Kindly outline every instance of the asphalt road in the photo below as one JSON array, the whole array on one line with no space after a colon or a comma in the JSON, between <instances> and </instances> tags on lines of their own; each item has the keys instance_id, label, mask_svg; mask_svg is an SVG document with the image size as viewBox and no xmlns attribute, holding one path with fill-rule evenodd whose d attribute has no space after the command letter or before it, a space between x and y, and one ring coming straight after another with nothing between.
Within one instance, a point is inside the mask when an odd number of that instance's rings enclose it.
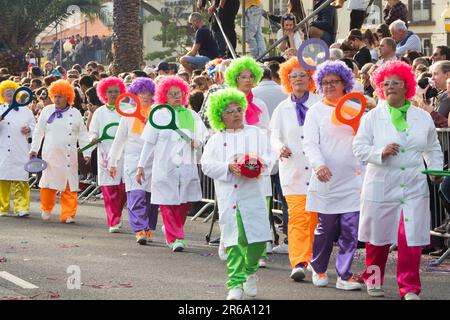
<instances>
[{"instance_id":1,"label":"asphalt road","mask_svg":"<svg viewBox=\"0 0 450 320\"><path fill-rule=\"evenodd\" d=\"M124 210L124 232L120 234L109 234L106 225L106 217L102 199L79 206L76 224L70 225L59 223L59 205L55 208L51 223L41 221L37 191L32 190L32 214L29 218L0 217L0 274L8 273L38 288L26 289L0 276L0 300L22 299L45 300L76 300L147 299L192 300L225 299L227 292L224 284L227 280L225 264L217 257L217 248L205 245L205 235L209 229L209 223L204 224L201 219L187 222L185 229L189 248L181 253L173 253L166 246L160 228L162 221L160 217L153 244L143 246L136 244L134 235L129 227L127 214ZM335 288L336 274L334 268L335 250L329 268L330 283L327 288L317 288L312 285L310 273L303 283L295 283L289 279L290 270L287 255L269 255L268 267L258 272L258 299L302 300L307 299L329 300L334 299L357 300L373 299L364 292L343 292ZM423 255L421 279L423 287L422 300L450 299L450 273L446 272L427 272L427 266L431 258ZM385 285L386 299L399 299L395 276L396 252L389 255ZM364 250L358 250L353 267L353 272L360 273L364 268ZM68 279L73 280L79 275L81 289L68 289ZM450 270L450 260L440 267L445 271ZM213 235L218 235L217 224Z\"/></svg>"}]
</instances>

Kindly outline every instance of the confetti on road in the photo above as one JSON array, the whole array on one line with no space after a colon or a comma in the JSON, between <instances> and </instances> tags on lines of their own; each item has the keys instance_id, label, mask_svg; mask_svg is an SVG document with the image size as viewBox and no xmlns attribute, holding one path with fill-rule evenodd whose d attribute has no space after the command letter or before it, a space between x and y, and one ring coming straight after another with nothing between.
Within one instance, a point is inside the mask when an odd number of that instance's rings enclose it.
<instances>
[{"instance_id":1,"label":"confetti on road","mask_svg":"<svg viewBox=\"0 0 450 320\"><path fill-rule=\"evenodd\" d=\"M130 283L120 283L116 285L110 282L111 283L103 284L82 284L83 286L92 288L97 289L103 289L120 288L133 288L133 285Z\"/></svg>"},{"instance_id":2,"label":"confetti on road","mask_svg":"<svg viewBox=\"0 0 450 320\"><path fill-rule=\"evenodd\" d=\"M76 245L64 244L63 245L59 245L59 248L64 248L62 249L69 248L77 248L80 246L75 244Z\"/></svg>"}]
</instances>

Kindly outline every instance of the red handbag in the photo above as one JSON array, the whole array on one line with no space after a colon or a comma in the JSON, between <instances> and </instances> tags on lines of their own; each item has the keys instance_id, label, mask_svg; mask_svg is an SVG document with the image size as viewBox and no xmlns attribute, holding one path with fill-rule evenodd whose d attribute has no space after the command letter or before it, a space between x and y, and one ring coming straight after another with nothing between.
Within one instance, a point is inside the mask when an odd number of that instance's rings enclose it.
<instances>
[{"instance_id":1,"label":"red handbag","mask_svg":"<svg viewBox=\"0 0 450 320\"><path fill-rule=\"evenodd\" d=\"M247 154L242 158L238 161L241 173L241 175L246 177L249 178L255 178L259 177L262 171L263 165L262 163L256 156Z\"/></svg>"}]
</instances>

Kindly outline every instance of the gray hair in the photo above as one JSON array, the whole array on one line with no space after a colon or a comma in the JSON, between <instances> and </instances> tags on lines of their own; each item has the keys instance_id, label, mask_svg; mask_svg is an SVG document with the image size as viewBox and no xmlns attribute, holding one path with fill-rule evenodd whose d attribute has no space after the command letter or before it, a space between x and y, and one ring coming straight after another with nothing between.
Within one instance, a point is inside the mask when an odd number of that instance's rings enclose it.
<instances>
[{"instance_id":1,"label":"gray hair","mask_svg":"<svg viewBox=\"0 0 450 320\"><path fill-rule=\"evenodd\" d=\"M332 48L334 49L330 49L330 60L339 60L344 58L344 53L341 49L337 48Z\"/></svg>"},{"instance_id":2,"label":"gray hair","mask_svg":"<svg viewBox=\"0 0 450 320\"><path fill-rule=\"evenodd\" d=\"M202 21L203 19L202 15L201 14L197 12L194 12L190 14L189 19L198 20Z\"/></svg>"},{"instance_id":3,"label":"gray hair","mask_svg":"<svg viewBox=\"0 0 450 320\"><path fill-rule=\"evenodd\" d=\"M446 60L442 61L440 61L433 64L432 67L433 70L437 70L435 69L438 68L444 73L446 73L450 72L450 61Z\"/></svg>"},{"instance_id":4,"label":"gray hair","mask_svg":"<svg viewBox=\"0 0 450 320\"><path fill-rule=\"evenodd\" d=\"M403 20L397 19L399 20L396 20L390 24L389 29L392 30L396 31L407 32L408 30L408 28Z\"/></svg>"}]
</instances>

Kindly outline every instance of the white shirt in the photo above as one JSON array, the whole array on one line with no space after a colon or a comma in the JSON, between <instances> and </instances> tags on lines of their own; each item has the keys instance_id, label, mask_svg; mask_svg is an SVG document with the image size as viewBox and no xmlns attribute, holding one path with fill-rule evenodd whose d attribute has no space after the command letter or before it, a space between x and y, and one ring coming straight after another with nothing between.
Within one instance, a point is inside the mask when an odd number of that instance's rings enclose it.
<instances>
[{"instance_id":1,"label":"white shirt","mask_svg":"<svg viewBox=\"0 0 450 320\"><path fill-rule=\"evenodd\" d=\"M283 91L281 86L274 81L270 80L262 80L257 87L252 89L254 96L263 101L266 105L268 110L269 118L271 118L274 110L280 103L289 96Z\"/></svg>"},{"instance_id":2,"label":"white shirt","mask_svg":"<svg viewBox=\"0 0 450 320\"><path fill-rule=\"evenodd\" d=\"M304 128L304 148L307 158L314 170L323 165L327 166L333 175L330 181L326 183L320 182L316 174L312 174L307 194L306 210L326 214L339 214L359 211L363 169L362 165L353 153L352 146L354 135L354 131L350 126L342 124L338 125L333 124L331 118L335 108L328 105L321 101L319 101L309 109L307 113ZM346 105L353 106L356 110L361 107L355 103L349 101Z\"/></svg>"},{"instance_id":3,"label":"white shirt","mask_svg":"<svg viewBox=\"0 0 450 320\"><path fill-rule=\"evenodd\" d=\"M272 151L279 158L280 151L283 146L287 147L291 150L292 154L290 158L283 158L278 161L281 186L284 195L305 195L308 187L311 175L312 169L304 154L304 127L299 125L297 118L295 103L289 97L278 105L273 114L270 124ZM305 107L309 108L317 102L320 101L320 97L311 93L308 99L305 103Z\"/></svg>"},{"instance_id":4,"label":"white shirt","mask_svg":"<svg viewBox=\"0 0 450 320\"><path fill-rule=\"evenodd\" d=\"M13 181L28 181L29 176L28 172L25 171L24 166L29 160L29 147L28 138L31 138L36 124L32 111L26 107L20 107L18 111L13 110L7 115L3 121L0 121L0 180ZM27 135L22 134L20 130L24 127L28 127L31 129L31 133ZM8 104L0 105L0 116L8 109Z\"/></svg>"},{"instance_id":5,"label":"white shirt","mask_svg":"<svg viewBox=\"0 0 450 320\"><path fill-rule=\"evenodd\" d=\"M301 41L301 36L299 31L296 31L294 35L295 49L297 49L300 47L302 40ZM279 29L277 33L277 40L280 40L284 35L283 30L281 29ZM280 47L282 43L281 42L278 46L280 49ZM285 40L288 41L289 39Z\"/></svg>"},{"instance_id":6,"label":"white shirt","mask_svg":"<svg viewBox=\"0 0 450 320\"><path fill-rule=\"evenodd\" d=\"M77 142L81 149L89 144L89 139L88 132L81 114L76 108L72 107L62 114L62 118L55 118L52 123L47 123L48 119L56 111L55 105L49 105L44 108L41 113L34 133L31 147L31 151L38 153L42 142L45 137L42 149L42 159L48 163L48 167L43 171L39 186L41 188L47 188L60 191L65 191L68 182L71 192L79 191L78 162L78 155ZM84 157L89 157L93 149L89 149L83 152Z\"/></svg>"},{"instance_id":7,"label":"white shirt","mask_svg":"<svg viewBox=\"0 0 450 320\"><path fill-rule=\"evenodd\" d=\"M98 178L98 184L101 186L107 186L118 185L121 183L123 174L123 156L117 165L117 176L113 179L109 174L109 160L108 156L114 140L105 140L97 144L97 156ZM111 110L105 105L96 110L93 115L90 125L89 132L90 140L100 138L103 133L103 129L108 125L112 123L120 123L121 116L115 110ZM108 130L108 134L114 138L119 126L114 126Z\"/></svg>"},{"instance_id":8,"label":"white shirt","mask_svg":"<svg viewBox=\"0 0 450 320\"><path fill-rule=\"evenodd\" d=\"M354 153L359 160L368 163L361 195L361 207L358 239L379 246L397 243L398 230L401 213L403 210L406 236L408 246L421 246L429 244L430 216L429 190L426 176L420 172L425 169L424 164L424 159L429 170L443 170L443 156L433 121L429 113L412 106L408 109L406 118L409 127L405 132L399 133L392 124L389 111L385 102L380 106L371 110L363 118L353 144ZM382 150L390 143L398 143L401 151L395 156L391 156L382 161Z\"/></svg>"},{"instance_id":9,"label":"white shirt","mask_svg":"<svg viewBox=\"0 0 450 320\"><path fill-rule=\"evenodd\" d=\"M421 52L422 50L422 46L421 41L418 35L416 34L412 34L408 39L404 45L400 45L400 43L397 44L396 53L397 56L401 56L408 52L409 51L414 51Z\"/></svg>"},{"instance_id":10,"label":"white shirt","mask_svg":"<svg viewBox=\"0 0 450 320\"><path fill-rule=\"evenodd\" d=\"M248 243L264 242L271 239L269 220L267 214L267 207L264 193L261 186L264 181L263 176L269 176L271 167L275 159L270 151L270 145L266 134L256 127L247 125L237 132L220 132L213 135L206 144L201 161L203 173L213 179L217 198L219 214L219 223L223 242L226 247L238 245L238 231L236 215L237 208L240 211ZM229 171L228 166L235 158L235 157L250 153L256 154L265 163L260 178L249 178L236 176Z\"/></svg>"}]
</instances>

